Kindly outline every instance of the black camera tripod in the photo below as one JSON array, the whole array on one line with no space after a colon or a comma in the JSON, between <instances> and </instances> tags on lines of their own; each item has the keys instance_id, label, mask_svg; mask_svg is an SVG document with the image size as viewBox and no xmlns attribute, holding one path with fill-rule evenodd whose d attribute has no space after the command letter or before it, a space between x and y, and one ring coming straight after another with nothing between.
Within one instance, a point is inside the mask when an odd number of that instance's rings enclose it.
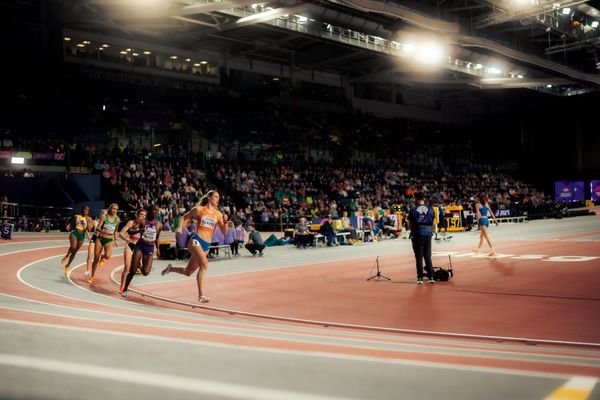
<instances>
[{"instance_id":1,"label":"black camera tripod","mask_svg":"<svg viewBox=\"0 0 600 400\"><path fill-rule=\"evenodd\" d=\"M383 278L387 280L391 280L391 279L381 274L379 266L379 261L378 263L379 256L377 256L375 264L372 266L376 266L377 268L377 273L366 280L368 281L373 280L371 279L377 278L377 280L380 280L380 278Z\"/></svg>"}]
</instances>

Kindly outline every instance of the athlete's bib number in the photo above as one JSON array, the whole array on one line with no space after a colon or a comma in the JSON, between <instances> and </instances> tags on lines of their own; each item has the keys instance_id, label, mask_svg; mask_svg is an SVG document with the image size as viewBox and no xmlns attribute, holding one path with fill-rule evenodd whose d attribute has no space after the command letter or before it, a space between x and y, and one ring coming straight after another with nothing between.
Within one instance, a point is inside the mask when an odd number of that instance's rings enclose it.
<instances>
[{"instance_id":1,"label":"athlete's bib number","mask_svg":"<svg viewBox=\"0 0 600 400\"><path fill-rule=\"evenodd\" d=\"M87 221L84 219L77 219L76 224L76 229L79 231L84 231L87 225Z\"/></svg>"},{"instance_id":2,"label":"athlete's bib number","mask_svg":"<svg viewBox=\"0 0 600 400\"><path fill-rule=\"evenodd\" d=\"M206 216L202 216L199 226L199 227L203 228L207 228L213 230L216 226L217 222L215 218L208 217Z\"/></svg>"},{"instance_id":3,"label":"athlete's bib number","mask_svg":"<svg viewBox=\"0 0 600 400\"><path fill-rule=\"evenodd\" d=\"M142 237L144 240L149 241L155 241L157 236L157 233L156 228L152 227L150 228L146 228Z\"/></svg>"},{"instance_id":4,"label":"athlete's bib number","mask_svg":"<svg viewBox=\"0 0 600 400\"><path fill-rule=\"evenodd\" d=\"M103 228L104 233L110 235L114 233L115 231L116 226L115 225L105 224Z\"/></svg>"}]
</instances>

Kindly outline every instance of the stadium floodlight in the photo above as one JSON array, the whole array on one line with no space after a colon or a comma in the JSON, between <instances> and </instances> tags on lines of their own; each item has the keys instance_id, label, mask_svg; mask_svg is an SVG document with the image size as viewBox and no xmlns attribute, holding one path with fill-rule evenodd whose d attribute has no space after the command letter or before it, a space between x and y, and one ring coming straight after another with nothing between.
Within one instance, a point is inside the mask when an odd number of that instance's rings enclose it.
<instances>
[{"instance_id":1,"label":"stadium floodlight","mask_svg":"<svg viewBox=\"0 0 600 400\"><path fill-rule=\"evenodd\" d=\"M405 53L412 53L414 52L416 48L414 44L412 43L405 43L402 48Z\"/></svg>"},{"instance_id":2,"label":"stadium floodlight","mask_svg":"<svg viewBox=\"0 0 600 400\"><path fill-rule=\"evenodd\" d=\"M12 157L11 159L11 163L16 165L20 165L24 164L24 158L22 157Z\"/></svg>"},{"instance_id":3,"label":"stadium floodlight","mask_svg":"<svg viewBox=\"0 0 600 400\"><path fill-rule=\"evenodd\" d=\"M416 56L418 60L425 64L436 64L443 59L444 55L444 51L442 47L436 43L429 42L431 43L424 43L418 47Z\"/></svg>"},{"instance_id":4,"label":"stadium floodlight","mask_svg":"<svg viewBox=\"0 0 600 400\"><path fill-rule=\"evenodd\" d=\"M591 23L591 27L593 28L597 28L599 26L599 22L598 21L594 21Z\"/></svg>"},{"instance_id":5,"label":"stadium floodlight","mask_svg":"<svg viewBox=\"0 0 600 400\"><path fill-rule=\"evenodd\" d=\"M562 9L562 14L565 15L566 15L570 14L571 10L569 7L566 7Z\"/></svg>"}]
</instances>

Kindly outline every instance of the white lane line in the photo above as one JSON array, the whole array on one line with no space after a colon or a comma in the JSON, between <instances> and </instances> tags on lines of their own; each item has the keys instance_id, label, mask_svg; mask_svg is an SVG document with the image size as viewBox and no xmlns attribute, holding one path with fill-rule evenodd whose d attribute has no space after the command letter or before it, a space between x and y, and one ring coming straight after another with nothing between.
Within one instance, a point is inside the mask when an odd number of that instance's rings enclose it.
<instances>
[{"instance_id":1,"label":"white lane line","mask_svg":"<svg viewBox=\"0 0 600 400\"><path fill-rule=\"evenodd\" d=\"M471 334L464 334L449 332L422 331L418 330L386 328L347 324L341 324L328 322L298 319L253 313L243 312L236 310L231 310L209 306L200 306L188 303L175 301L137 291L132 288L132 291L144 296L177 304L181 304L199 308L255 317L264 318L279 321L296 322L322 326L366 330L374 330L393 333L434 335L440 337L446 337L468 339L475 339L513 341L528 343L544 343L554 345L570 345L591 347L596 348L600 347L600 343L576 342L527 338L486 336ZM73 298L38 288L24 281L21 276L22 271L36 263L48 260L58 256L52 256L44 259L35 261L24 266L18 271L17 276L21 282L34 289L65 298L74 299ZM86 289L73 283L68 276L69 281L76 287L89 293L93 293L99 296L112 298ZM79 267L84 264L78 264L74 269Z\"/></svg>"},{"instance_id":2,"label":"white lane line","mask_svg":"<svg viewBox=\"0 0 600 400\"><path fill-rule=\"evenodd\" d=\"M54 249L59 248L66 247L70 246L67 244L63 244L65 245L53 246L43 247L39 248L25 249L6 253L2 253L1 252L0 257L19 253L35 251L49 249ZM52 257L57 257L58 255L54 256Z\"/></svg>"},{"instance_id":3,"label":"white lane line","mask_svg":"<svg viewBox=\"0 0 600 400\"><path fill-rule=\"evenodd\" d=\"M41 263L50 259L60 257L60 255L55 255L47 258L37 260L30 263L26 265L19 269L17 273L17 279L24 284L29 287L38 291L50 294L67 299L87 302L93 304L101 304L107 306L111 306L104 303L95 303L91 300L74 297L61 294L47 290L41 288L33 285L24 280L22 276L24 270L28 268L37 263ZM70 272L67 276L67 280L75 287L88 293L104 298L108 298L114 300L114 298L86 289L74 283L70 278L70 274L76 269L83 266L86 263L81 263L72 268ZM61 269L61 273L64 277L64 275Z\"/></svg>"},{"instance_id":4,"label":"white lane line","mask_svg":"<svg viewBox=\"0 0 600 400\"><path fill-rule=\"evenodd\" d=\"M12 242L0 243L0 246L7 246L11 245L15 246L23 244L40 243L48 242L49 241L53 241L57 242L59 241L64 243L65 240L61 238L56 237L54 238L48 238L44 240L38 240L24 241ZM64 244L69 246L68 242Z\"/></svg>"},{"instance_id":5,"label":"white lane line","mask_svg":"<svg viewBox=\"0 0 600 400\"><path fill-rule=\"evenodd\" d=\"M219 334L251 339L257 338L311 345L318 345L329 346L333 348L366 350L371 351L398 352L421 352L441 356L457 356L461 350L453 347L445 347L444 345L432 346L426 343L420 344L397 342L379 342L371 339L346 337L333 335L329 336L321 336L317 334L306 334L299 332L283 332L272 329L244 328L233 328L228 332L228 327L216 325L212 327L194 326L190 327L182 326L168 326L157 324L147 323L141 326L150 328L167 329L178 331L211 334ZM525 357L531 355L532 359L515 358L510 356L523 356L524 352L505 350L491 350L477 348L473 349L465 349L463 355L470 358L484 360L492 359L516 362L530 361L558 365L564 365L588 367L596 367L590 363L574 361L579 356L573 355L563 355L532 353L525 353ZM73 316L49 312L28 310L15 307L0 306L0 310L8 310L33 314L78 320L122 325L133 324L133 321L120 321L113 319L100 320L93 317L85 317ZM114 317L135 318L151 321L168 322L150 318L107 313L94 311ZM194 324L172 321L179 324L193 325ZM596 360L583 357L585 360L594 361ZM379 344L386 347L378 347L374 344ZM563 358L566 362L558 361ZM466 351L473 353L468 355Z\"/></svg>"},{"instance_id":6,"label":"white lane line","mask_svg":"<svg viewBox=\"0 0 600 400\"><path fill-rule=\"evenodd\" d=\"M597 379L585 377L574 377L550 394L545 400L587 400L591 394L597 382Z\"/></svg>"},{"instance_id":7,"label":"white lane line","mask_svg":"<svg viewBox=\"0 0 600 400\"><path fill-rule=\"evenodd\" d=\"M215 348L233 350L244 350L250 352L305 357L315 357L350 361L369 362L420 367L447 370L516 376L527 377L536 377L558 379L571 379L572 375L553 372L543 372L496 367L472 366L443 362L423 361L403 359L397 359L379 358L372 356L312 351L306 351L248 346L213 342L196 341L188 339L165 337L128 332L120 332L90 328L56 325L45 323L22 321L0 318L0 323L5 323L30 326L72 331L80 333L94 333L104 335L110 335L138 339L144 339L170 343L180 343Z\"/></svg>"},{"instance_id":8,"label":"white lane line","mask_svg":"<svg viewBox=\"0 0 600 400\"><path fill-rule=\"evenodd\" d=\"M73 300L82 300L71 297L52 292L33 286L22 279L21 274L23 270L38 262L45 261L52 258L60 257L56 255L35 261L23 267L18 271L17 276L20 281L31 288L57 296L67 298ZM586 346L599 346L599 344L593 343L568 342L564 342L550 342L553 344L574 344ZM93 293L99 296L106 297L112 299L114 298L97 293L88 290L73 283L69 275L68 279L76 287L89 293ZM344 325L342 326L337 324L323 323L319 322L319 324L330 326L346 327L353 328L353 325ZM500 339L521 341L522 340L530 341L534 339L511 338L503 337ZM425 333L432 333L437 335L450 336L455 335L454 333L426 332ZM461 338L470 337L481 338L479 335L460 335ZM85 263L81 263L72 269L78 268ZM219 308L205 307L208 309L212 309L221 310ZM117 306L110 306L114 307L126 309L128 308ZM245 315L247 313L235 312L241 315ZM147 295L145 296L152 298L156 296ZM94 304L92 301L84 300L85 301ZM249 335L236 334L242 336L247 336ZM419 331L413 331L418 333L423 333ZM357 326L361 329L365 327ZM278 317L270 317L274 319ZM408 333L414 332L410 330ZM292 340L290 339L282 339L285 340ZM192 315L196 315L193 312ZM143 316L138 318L144 318ZM308 322L314 322L313 320ZM407 333L403 331L402 333ZM376 328L380 330L382 329Z\"/></svg>"},{"instance_id":9,"label":"white lane line","mask_svg":"<svg viewBox=\"0 0 600 400\"><path fill-rule=\"evenodd\" d=\"M227 383L198 378L187 378L179 376L147 372L141 372L136 370L102 366L80 363L10 354L0 354L0 364L12 367L41 370L55 373L100 379L163 389L195 393L203 395L239 399L272 400L288 399L293 400L339 400L343 398L325 395L302 393L295 391L264 388L236 383L227 382Z\"/></svg>"},{"instance_id":10,"label":"white lane line","mask_svg":"<svg viewBox=\"0 0 600 400\"><path fill-rule=\"evenodd\" d=\"M201 305L196 303L190 303L167 298L134 289L130 289L130 291L145 297L175 304L230 314L264 319L273 321L297 323L316 326L342 328L369 331L375 331L400 334L417 335L426 335L439 337L463 339L470 339L494 341L502 341L556 345L582 346L596 348L600 348L600 343L566 341L560 340L539 339L518 337L494 336L452 332L431 331L397 328L390 328L366 325L361 325L304 319L243 311L212 306Z\"/></svg>"}]
</instances>

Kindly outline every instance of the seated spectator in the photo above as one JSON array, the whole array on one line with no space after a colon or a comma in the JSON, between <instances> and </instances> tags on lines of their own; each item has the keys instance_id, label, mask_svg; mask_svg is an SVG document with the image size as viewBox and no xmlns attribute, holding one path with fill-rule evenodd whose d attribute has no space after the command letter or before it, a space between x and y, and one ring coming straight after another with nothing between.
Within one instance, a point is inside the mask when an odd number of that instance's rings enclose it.
<instances>
[{"instance_id":1,"label":"seated spectator","mask_svg":"<svg viewBox=\"0 0 600 400\"><path fill-rule=\"evenodd\" d=\"M306 218L300 218L300 222L297 224L295 226L294 234L295 244L298 248L302 247L303 248L307 248L307 246L311 245L313 240L313 234L309 230Z\"/></svg>"},{"instance_id":2,"label":"seated spectator","mask_svg":"<svg viewBox=\"0 0 600 400\"><path fill-rule=\"evenodd\" d=\"M321 226L319 230L320 235L321 234L325 237L327 244L329 247L338 245L336 238L336 234L330 221L330 218L327 218L322 221Z\"/></svg>"},{"instance_id":3,"label":"seated spectator","mask_svg":"<svg viewBox=\"0 0 600 400\"><path fill-rule=\"evenodd\" d=\"M349 232L350 234L348 239L351 240L358 240L358 236L357 235L356 230L352 225L347 211L344 211L341 220L342 230L341 228L340 232Z\"/></svg>"},{"instance_id":4,"label":"seated spectator","mask_svg":"<svg viewBox=\"0 0 600 400\"><path fill-rule=\"evenodd\" d=\"M19 219L16 230L27 231L29 230L29 224L27 216L24 213Z\"/></svg>"}]
</instances>

